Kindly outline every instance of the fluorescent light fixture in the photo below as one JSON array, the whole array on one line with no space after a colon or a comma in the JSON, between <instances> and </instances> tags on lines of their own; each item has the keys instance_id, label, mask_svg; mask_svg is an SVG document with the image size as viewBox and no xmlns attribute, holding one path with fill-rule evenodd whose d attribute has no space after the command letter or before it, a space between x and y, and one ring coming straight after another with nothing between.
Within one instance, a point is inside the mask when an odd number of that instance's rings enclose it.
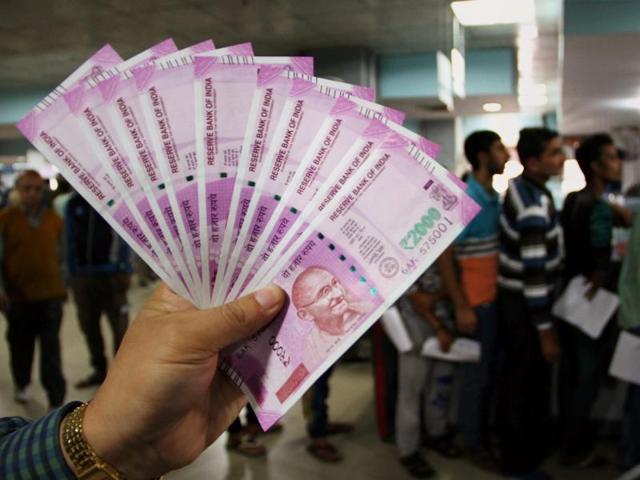
<instances>
[{"instance_id":1,"label":"fluorescent light fixture","mask_svg":"<svg viewBox=\"0 0 640 480\"><path fill-rule=\"evenodd\" d=\"M458 21L464 26L481 26L501 24L512 24L521 23L532 24L535 20L535 6L533 0L465 0L451 2L451 7Z\"/></svg>"},{"instance_id":2,"label":"fluorescent light fixture","mask_svg":"<svg viewBox=\"0 0 640 480\"><path fill-rule=\"evenodd\" d=\"M439 50L436 55L437 65L438 91L438 99L446 106L449 111L453 110L452 75L452 66L449 57Z\"/></svg>"},{"instance_id":3,"label":"fluorescent light fixture","mask_svg":"<svg viewBox=\"0 0 640 480\"><path fill-rule=\"evenodd\" d=\"M49 179L49 186L51 191L55 191L58 189L59 185L59 184L58 180L54 177L53 177Z\"/></svg>"},{"instance_id":4,"label":"fluorescent light fixture","mask_svg":"<svg viewBox=\"0 0 640 480\"><path fill-rule=\"evenodd\" d=\"M488 103L484 103L482 109L486 112L493 113L500 112L503 108L501 103L495 102L486 102Z\"/></svg>"},{"instance_id":5,"label":"fluorescent light fixture","mask_svg":"<svg viewBox=\"0 0 640 480\"><path fill-rule=\"evenodd\" d=\"M453 93L462 99L466 97L465 85L466 75L465 59L461 52L454 47L451 51L452 82Z\"/></svg>"}]
</instances>

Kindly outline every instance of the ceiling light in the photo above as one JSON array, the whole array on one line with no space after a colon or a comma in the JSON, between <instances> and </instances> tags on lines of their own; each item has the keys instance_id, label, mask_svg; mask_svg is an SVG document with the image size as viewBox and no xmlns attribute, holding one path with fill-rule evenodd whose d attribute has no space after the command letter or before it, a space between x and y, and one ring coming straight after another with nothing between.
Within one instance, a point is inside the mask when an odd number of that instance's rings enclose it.
<instances>
[{"instance_id":1,"label":"ceiling light","mask_svg":"<svg viewBox=\"0 0 640 480\"><path fill-rule=\"evenodd\" d=\"M502 105L501 103L493 102L487 102L489 103L484 103L482 107L485 112L493 113L498 112L502 110Z\"/></svg>"},{"instance_id":2,"label":"ceiling light","mask_svg":"<svg viewBox=\"0 0 640 480\"><path fill-rule=\"evenodd\" d=\"M464 26L477 26L503 24L523 23L530 24L535 21L535 8L533 0L466 0L464 1L455 1L451 3L451 7L460 24Z\"/></svg>"}]
</instances>

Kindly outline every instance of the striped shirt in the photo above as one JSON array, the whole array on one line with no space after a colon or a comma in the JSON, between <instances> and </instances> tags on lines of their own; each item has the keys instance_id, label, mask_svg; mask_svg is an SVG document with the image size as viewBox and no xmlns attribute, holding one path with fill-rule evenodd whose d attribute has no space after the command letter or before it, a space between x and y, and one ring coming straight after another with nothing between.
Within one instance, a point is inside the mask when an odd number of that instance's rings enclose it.
<instances>
[{"instance_id":1,"label":"striped shirt","mask_svg":"<svg viewBox=\"0 0 640 480\"><path fill-rule=\"evenodd\" d=\"M35 421L31 422L19 417L10 417L0 418L0 478L4 480L32 480L36 479L69 480L76 478L66 463L61 448L59 438L60 425L63 418L81 403L72 402Z\"/></svg>"},{"instance_id":2,"label":"striped shirt","mask_svg":"<svg viewBox=\"0 0 640 480\"><path fill-rule=\"evenodd\" d=\"M551 194L542 184L528 177L523 176L511 181L503 206L500 222L499 286L509 291L522 293L526 301L537 329L544 329L551 327L551 304L559 284L563 258L563 240L562 231Z\"/></svg>"}]
</instances>

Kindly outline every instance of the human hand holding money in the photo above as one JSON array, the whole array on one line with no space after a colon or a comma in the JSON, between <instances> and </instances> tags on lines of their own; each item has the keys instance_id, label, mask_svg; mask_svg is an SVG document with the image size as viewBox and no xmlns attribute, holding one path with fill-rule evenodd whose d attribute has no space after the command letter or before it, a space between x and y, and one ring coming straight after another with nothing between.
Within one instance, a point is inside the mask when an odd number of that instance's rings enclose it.
<instances>
[{"instance_id":1,"label":"human hand holding money","mask_svg":"<svg viewBox=\"0 0 640 480\"><path fill-rule=\"evenodd\" d=\"M222 306L201 311L163 285L153 293L128 331L103 384L85 412L84 430L87 440L101 457L129 478L156 478L170 470L189 464L227 428L246 403L244 395L217 367L220 350L253 334L268 323L284 305L285 296L280 288L271 286Z\"/></svg>"},{"instance_id":2,"label":"human hand holding money","mask_svg":"<svg viewBox=\"0 0 640 480\"><path fill-rule=\"evenodd\" d=\"M217 49L210 39L179 51L170 38L124 62L109 45L94 54L20 121L17 127L172 290L198 308L207 309L274 282L289 295L287 306L274 322L222 352L221 367L249 397L264 429L279 419L312 384L414 282L475 215L479 207L464 194L464 185L435 161L438 146L399 125L404 114L371 102L375 92L370 88L325 80L313 76L313 60L308 57L254 57L250 43Z\"/></svg>"}]
</instances>

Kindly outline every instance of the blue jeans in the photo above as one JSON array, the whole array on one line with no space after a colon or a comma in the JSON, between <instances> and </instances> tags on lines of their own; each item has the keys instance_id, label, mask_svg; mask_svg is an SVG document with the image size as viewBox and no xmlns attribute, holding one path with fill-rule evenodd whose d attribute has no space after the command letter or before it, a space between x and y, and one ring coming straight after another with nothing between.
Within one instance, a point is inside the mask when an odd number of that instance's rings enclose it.
<instances>
[{"instance_id":1,"label":"blue jeans","mask_svg":"<svg viewBox=\"0 0 640 480\"><path fill-rule=\"evenodd\" d=\"M498 334L498 309L496 303L491 303L474 308L478 321L476 331L471 337L479 342L481 346L481 357L479 363L463 363L462 370L463 381L461 388L461 395L459 415L459 424L460 430L464 437L465 447L469 450L476 450L486 446L488 425L491 414L491 402L494 392L494 386L497 338Z\"/></svg>"}]
</instances>

